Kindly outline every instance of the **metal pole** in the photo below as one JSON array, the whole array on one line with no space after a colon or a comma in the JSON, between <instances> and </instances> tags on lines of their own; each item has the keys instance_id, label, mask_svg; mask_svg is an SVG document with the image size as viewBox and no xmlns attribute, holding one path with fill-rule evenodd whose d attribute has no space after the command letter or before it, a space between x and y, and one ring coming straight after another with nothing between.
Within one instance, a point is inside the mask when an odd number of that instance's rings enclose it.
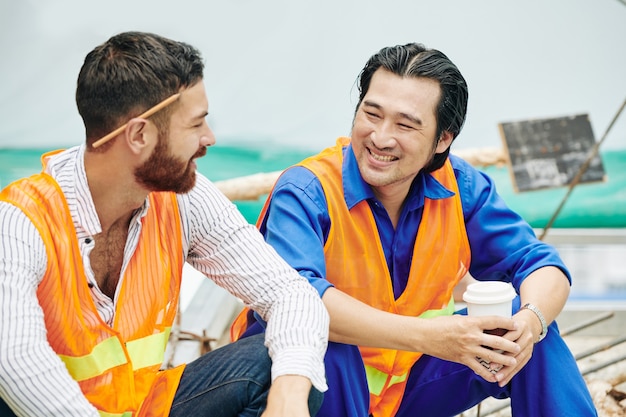
<instances>
[{"instance_id":1,"label":"metal pole","mask_svg":"<svg viewBox=\"0 0 626 417\"><path fill-rule=\"evenodd\" d=\"M561 331L560 333L563 338L568 335L590 326L599 322L613 317L615 312L607 312L591 318L586 321L581 322Z\"/></svg>"}]
</instances>

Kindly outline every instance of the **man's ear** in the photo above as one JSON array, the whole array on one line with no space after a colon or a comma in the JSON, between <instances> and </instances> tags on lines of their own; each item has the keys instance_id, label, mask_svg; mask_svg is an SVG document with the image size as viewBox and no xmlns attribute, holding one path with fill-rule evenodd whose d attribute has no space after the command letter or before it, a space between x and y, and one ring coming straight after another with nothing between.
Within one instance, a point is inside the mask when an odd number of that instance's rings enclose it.
<instances>
[{"instance_id":1,"label":"man's ear","mask_svg":"<svg viewBox=\"0 0 626 417\"><path fill-rule=\"evenodd\" d=\"M127 124L127 126L124 132L124 137L126 142L130 149L137 153L142 152L146 147L150 146L150 139L154 132L150 128L148 120L143 118L132 118Z\"/></svg>"},{"instance_id":2,"label":"man's ear","mask_svg":"<svg viewBox=\"0 0 626 417\"><path fill-rule=\"evenodd\" d=\"M454 138L452 134L448 131L443 131L440 136L438 140L436 149L435 153L439 154L445 152L450 146Z\"/></svg>"}]
</instances>

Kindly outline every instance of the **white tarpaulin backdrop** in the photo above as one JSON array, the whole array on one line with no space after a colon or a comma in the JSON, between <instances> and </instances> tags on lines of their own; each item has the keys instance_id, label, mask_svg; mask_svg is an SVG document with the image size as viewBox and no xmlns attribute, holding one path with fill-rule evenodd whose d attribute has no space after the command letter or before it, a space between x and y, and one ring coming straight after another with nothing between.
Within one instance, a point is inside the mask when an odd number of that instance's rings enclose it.
<instances>
[{"instance_id":1,"label":"white tarpaulin backdrop","mask_svg":"<svg viewBox=\"0 0 626 417\"><path fill-rule=\"evenodd\" d=\"M626 5L619 0L516 0L446 1L402 0L385 2L366 0L326 0L302 2L284 0L178 1L153 0L92 2L76 0L0 0L0 147L52 147L80 143L83 139L82 125L74 106L75 80L85 54L112 35L125 30L151 31L193 44L201 50L207 62L206 80L211 108L210 121L221 144L246 139L316 149L332 144L337 136L348 134L356 95L355 78L369 56L383 46L418 41L444 52L460 67L470 85L470 107L465 131L455 145L460 148L502 146L497 128L499 122L588 113L598 140L626 96ZM623 148L626 144L626 118L619 119L604 147Z\"/></svg>"}]
</instances>

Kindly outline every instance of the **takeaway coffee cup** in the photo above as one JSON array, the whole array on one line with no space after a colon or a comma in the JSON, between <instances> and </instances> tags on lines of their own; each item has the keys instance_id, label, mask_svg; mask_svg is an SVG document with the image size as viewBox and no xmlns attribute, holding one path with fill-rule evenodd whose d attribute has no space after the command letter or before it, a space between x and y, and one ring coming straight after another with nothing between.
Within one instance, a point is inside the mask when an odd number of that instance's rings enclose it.
<instances>
[{"instance_id":1,"label":"takeaway coffee cup","mask_svg":"<svg viewBox=\"0 0 626 417\"><path fill-rule=\"evenodd\" d=\"M516 297L516 292L510 283L495 281L487 281L485 282L479 282L468 285L466 290L463 295L463 299L467 304L468 316L496 316L511 317L512 313L512 300ZM480 363L494 374L502 368L502 365L493 367L488 360L477 358ZM495 329L491 330L485 330L486 333L502 336L506 333L506 329Z\"/></svg>"},{"instance_id":2,"label":"takeaway coffee cup","mask_svg":"<svg viewBox=\"0 0 626 417\"><path fill-rule=\"evenodd\" d=\"M462 298L467 304L468 315L473 316L496 316L511 317L512 301L516 297L516 292L510 283L495 281L487 281L469 284Z\"/></svg>"}]
</instances>

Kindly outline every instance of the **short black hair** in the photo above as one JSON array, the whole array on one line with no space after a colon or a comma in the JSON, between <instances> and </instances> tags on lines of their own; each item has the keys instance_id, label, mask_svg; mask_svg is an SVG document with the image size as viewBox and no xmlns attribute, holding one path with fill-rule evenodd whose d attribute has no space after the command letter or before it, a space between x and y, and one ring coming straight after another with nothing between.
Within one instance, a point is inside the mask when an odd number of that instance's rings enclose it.
<instances>
[{"instance_id":1,"label":"short black hair","mask_svg":"<svg viewBox=\"0 0 626 417\"><path fill-rule=\"evenodd\" d=\"M198 50L187 44L169 39L155 34L143 32L125 32L115 35L94 49L86 56L78 77L76 92L76 103L86 129L87 143L91 143L170 96L184 88L192 86L203 78L204 63ZM156 124L164 123L163 117L169 113L167 108L153 116Z\"/></svg>"},{"instance_id":2,"label":"short black hair","mask_svg":"<svg viewBox=\"0 0 626 417\"><path fill-rule=\"evenodd\" d=\"M468 99L468 89L466 81L454 63L443 53L434 49L429 49L418 43L409 43L409 44L385 47L369 59L359 75L358 85L359 89L359 101L356 107L357 111L367 92L374 73L381 68L403 77L415 77L432 79L438 82L441 88L441 94L436 113L437 122L436 141L444 131L450 132L454 140L461 130L466 118ZM431 172L442 167L449 154L450 146L446 151L435 155L432 161L423 169L427 172Z\"/></svg>"}]
</instances>

